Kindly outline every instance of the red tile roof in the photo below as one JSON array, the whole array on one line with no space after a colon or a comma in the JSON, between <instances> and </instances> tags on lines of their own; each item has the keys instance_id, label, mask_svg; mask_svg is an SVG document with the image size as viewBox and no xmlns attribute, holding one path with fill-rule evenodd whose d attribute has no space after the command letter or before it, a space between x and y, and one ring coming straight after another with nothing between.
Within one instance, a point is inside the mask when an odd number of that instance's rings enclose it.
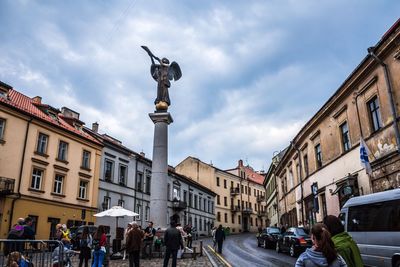
<instances>
[{"instance_id":1,"label":"red tile roof","mask_svg":"<svg viewBox=\"0 0 400 267\"><path fill-rule=\"evenodd\" d=\"M49 115L37 107L40 106L45 107L48 105L37 103L31 98L11 88L8 93L8 98L4 98L0 97L0 103L18 110L22 112L44 121L48 123L63 129L97 144L102 144L90 135L82 131L77 129L62 119L62 114L58 115L56 120Z\"/></svg>"}]
</instances>

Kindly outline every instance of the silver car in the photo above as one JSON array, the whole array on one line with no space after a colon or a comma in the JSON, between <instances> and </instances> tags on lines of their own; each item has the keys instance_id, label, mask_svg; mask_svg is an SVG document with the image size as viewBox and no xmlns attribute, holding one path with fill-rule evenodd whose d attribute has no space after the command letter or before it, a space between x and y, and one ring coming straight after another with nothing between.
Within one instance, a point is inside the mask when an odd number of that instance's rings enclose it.
<instances>
[{"instance_id":1,"label":"silver car","mask_svg":"<svg viewBox=\"0 0 400 267\"><path fill-rule=\"evenodd\" d=\"M359 247L365 266L390 267L400 267L400 189L393 189L393 190L356 197L349 199L343 207L341 211L340 217L345 227L345 229L353 238Z\"/></svg>"}]
</instances>

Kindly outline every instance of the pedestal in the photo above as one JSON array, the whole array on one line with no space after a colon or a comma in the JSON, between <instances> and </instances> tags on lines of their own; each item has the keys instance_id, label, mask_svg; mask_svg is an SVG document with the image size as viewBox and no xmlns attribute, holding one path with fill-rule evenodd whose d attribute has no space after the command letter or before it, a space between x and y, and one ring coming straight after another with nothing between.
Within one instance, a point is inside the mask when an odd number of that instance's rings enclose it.
<instances>
[{"instance_id":1,"label":"pedestal","mask_svg":"<svg viewBox=\"0 0 400 267\"><path fill-rule=\"evenodd\" d=\"M154 113L150 113L149 115L155 125L154 132L153 152L152 167L151 189L150 204L150 219L154 224L155 227L159 227L163 229L167 228L167 201L168 167L168 125L173 122L173 120L169 112L156 112Z\"/></svg>"}]
</instances>

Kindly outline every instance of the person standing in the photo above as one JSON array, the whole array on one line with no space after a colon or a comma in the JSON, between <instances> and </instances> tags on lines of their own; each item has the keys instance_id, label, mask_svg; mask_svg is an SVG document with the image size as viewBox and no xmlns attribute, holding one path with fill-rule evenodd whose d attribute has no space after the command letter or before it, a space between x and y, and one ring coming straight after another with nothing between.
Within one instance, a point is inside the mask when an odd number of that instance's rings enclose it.
<instances>
[{"instance_id":1,"label":"person standing","mask_svg":"<svg viewBox=\"0 0 400 267\"><path fill-rule=\"evenodd\" d=\"M168 265L169 259L172 253L172 267L176 267L177 263L177 258L178 248L182 249L184 248L180 231L176 228L176 222L172 221L171 223L171 227L166 230L164 236L164 243L166 247L166 250L164 260L163 267L167 267Z\"/></svg>"},{"instance_id":2,"label":"person standing","mask_svg":"<svg viewBox=\"0 0 400 267\"><path fill-rule=\"evenodd\" d=\"M218 247L218 253L221 254L222 252L223 241L225 240L225 233L223 228L220 224L215 233L215 239L217 243Z\"/></svg>"},{"instance_id":3,"label":"person standing","mask_svg":"<svg viewBox=\"0 0 400 267\"><path fill-rule=\"evenodd\" d=\"M184 228L186 229L184 229L187 235L187 246L188 248L192 248L192 228L191 224L189 224Z\"/></svg>"},{"instance_id":4,"label":"person standing","mask_svg":"<svg viewBox=\"0 0 400 267\"><path fill-rule=\"evenodd\" d=\"M129 267L134 267L132 266L139 267L140 265L140 250L144 236L144 234L139 228L137 223L133 222L132 224L131 222L131 230L128 231L126 238L126 250L129 254Z\"/></svg>"},{"instance_id":5,"label":"person standing","mask_svg":"<svg viewBox=\"0 0 400 267\"><path fill-rule=\"evenodd\" d=\"M362 267L364 266L360 252L358 247L356 243L348 233L344 231L344 227L339 218L333 215L329 215L324 218L323 222L327 227L332 237L332 240L339 255L343 257L348 267Z\"/></svg>"},{"instance_id":6,"label":"person standing","mask_svg":"<svg viewBox=\"0 0 400 267\"><path fill-rule=\"evenodd\" d=\"M102 224L97 229L94 235L93 240L93 248L94 246L93 258L92 267L102 267L103 262L106 251L106 246L107 240L105 232L105 228Z\"/></svg>"},{"instance_id":7,"label":"person standing","mask_svg":"<svg viewBox=\"0 0 400 267\"><path fill-rule=\"evenodd\" d=\"M88 267L88 262L91 257L91 256L92 237L89 232L88 227L84 227L83 230L81 237L79 241L80 254L79 255L79 267L82 267L84 261L84 266L87 267Z\"/></svg>"},{"instance_id":8,"label":"person standing","mask_svg":"<svg viewBox=\"0 0 400 267\"><path fill-rule=\"evenodd\" d=\"M149 222L148 227L145 228L145 235L143 251L143 255L144 257L147 256L150 260L152 256L152 249L155 233L156 235L156 230L153 226L153 222Z\"/></svg>"},{"instance_id":9,"label":"person standing","mask_svg":"<svg viewBox=\"0 0 400 267\"><path fill-rule=\"evenodd\" d=\"M312 227L311 232L311 236L313 247L308 249L303 253L299 257L296 262L295 267L315 267L319 266L340 267L347 267L345 261L340 257L335 249L331 236L325 225L320 223L317 223Z\"/></svg>"},{"instance_id":10,"label":"person standing","mask_svg":"<svg viewBox=\"0 0 400 267\"><path fill-rule=\"evenodd\" d=\"M123 260L127 259L126 258L126 244L127 236L130 230L131 232L132 228L132 224L134 223L131 222L129 223L128 223L127 227L124 232L125 243L125 247L124 251Z\"/></svg>"}]
</instances>

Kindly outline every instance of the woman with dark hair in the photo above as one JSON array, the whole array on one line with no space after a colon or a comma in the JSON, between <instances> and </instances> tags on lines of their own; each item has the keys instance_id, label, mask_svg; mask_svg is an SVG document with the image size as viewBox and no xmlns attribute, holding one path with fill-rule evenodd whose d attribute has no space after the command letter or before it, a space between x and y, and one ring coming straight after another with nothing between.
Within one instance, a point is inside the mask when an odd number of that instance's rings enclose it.
<instances>
[{"instance_id":1,"label":"woman with dark hair","mask_svg":"<svg viewBox=\"0 0 400 267\"><path fill-rule=\"evenodd\" d=\"M87 267L88 267L88 262L91 257L91 256L92 237L89 232L88 227L84 227L83 230L81 237L79 241L80 254L79 255L79 267L82 267L84 261L84 266Z\"/></svg>"},{"instance_id":2,"label":"woman with dark hair","mask_svg":"<svg viewBox=\"0 0 400 267\"><path fill-rule=\"evenodd\" d=\"M311 238L313 243L313 247L308 249L303 253L300 256L296 262L295 266L298 267L347 267L347 266L343 259L338 255L336 251L329 232L324 224L318 223L312 227L311 232Z\"/></svg>"},{"instance_id":3,"label":"woman with dark hair","mask_svg":"<svg viewBox=\"0 0 400 267\"><path fill-rule=\"evenodd\" d=\"M105 231L105 227L101 224L97 229L94 235L93 240L93 258L92 267L102 267L103 262L106 251L106 240L107 242Z\"/></svg>"},{"instance_id":4,"label":"woman with dark hair","mask_svg":"<svg viewBox=\"0 0 400 267\"><path fill-rule=\"evenodd\" d=\"M340 219L333 215L329 215L324 218L324 223L327 227L332 237L333 242L337 251L341 257L343 257L346 263L350 267L364 267L363 263L358 246L352 238L348 233L344 231L344 227Z\"/></svg>"}]
</instances>

